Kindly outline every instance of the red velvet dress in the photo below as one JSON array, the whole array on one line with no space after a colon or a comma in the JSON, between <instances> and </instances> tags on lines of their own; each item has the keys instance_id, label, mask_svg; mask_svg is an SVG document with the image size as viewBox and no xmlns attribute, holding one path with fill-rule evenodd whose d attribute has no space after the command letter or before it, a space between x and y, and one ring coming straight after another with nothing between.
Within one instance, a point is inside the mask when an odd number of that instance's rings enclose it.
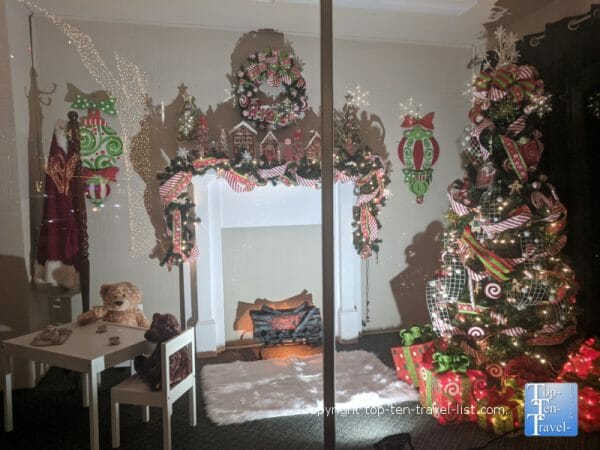
<instances>
[{"instance_id":1,"label":"red velvet dress","mask_svg":"<svg viewBox=\"0 0 600 450\"><path fill-rule=\"evenodd\" d=\"M77 180L75 174L78 156L72 152L68 152L57 142L57 131L55 131L50 149L46 171L45 188L42 220L37 253L37 262L48 269L57 267L61 265L72 265L79 272L79 227L74 206L74 199ZM62 145L66 147L66 140L63 135Z\"/></svg>"}]
</instances>

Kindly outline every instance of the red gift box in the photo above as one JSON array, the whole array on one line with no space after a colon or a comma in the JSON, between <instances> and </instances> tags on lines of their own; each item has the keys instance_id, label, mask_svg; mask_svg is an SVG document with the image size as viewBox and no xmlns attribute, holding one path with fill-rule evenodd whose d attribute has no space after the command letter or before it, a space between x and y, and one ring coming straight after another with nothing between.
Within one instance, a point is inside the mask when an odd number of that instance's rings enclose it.
<instances>
[{"instance_id":1,"label":"red gift box","mask_svg":"<svg viewBox=\"0 0 600 450\"><path fill-rule=\"evenodd\" d=\"M589 338L581 344L575 353L570 354L568 359L563 366L558 376L559 379L569 378L567 375L572 374L581 379L585 379L591 376L596 377L600 377L600 352L597 348L598 345L595 338Z\"/></svg>"},{"instance_id":2,"label":"red gift box","mask_svg":"<svg viewBox=\"0 0 600 450\"><path fill-rule=\"evenodd\" d=\"M498 392L498 388L493 387L487 391L487 398L478 402L477 406L478 424L482 428L500 435L513 431L523 426L524 410L524 403L519 393L510 387Z\"/></svg>"},{"instance_id":3,"label":"red gift box","mask_svg":"<svg viewBox=\"0 0 600 450\"><path fill-rule=\"evenodd\" d=\"M579 429L588 432L594 432L600 430L600 390L594 388L589 386L579 388L578 397L578 419Z\"/></svg>"},{"instance_id":4,"label":"red gift box","mask_svg":"<svg viewBox=\"0 0 600 450\"><path fill-rule=\"evenodd\" d=\"M391 350L398 378L403 381L416 387L419 387L419 373L423 363L430 362L432 355L435 350L435 341L431 341L423 343L407 346L394 347Z\"/></svg>"},{"instance_id":5,"label":"red gift box","mask_svg":"<svg viewBox=\"0 0 600 450\"><path fill-rule=\"evenodd\" d=\"M422 367L419 387L420 401L426 413L430 413L443 425L467 422L477 421L477 401L487 397L487 381L486 374L478 370L468 369L464 372L452 371L438 373L432 368Z\"/></svg>"},{"instance_id":6,"label":"red gift box","mask_svg":"<svg viewBox=\"0 0 600 450\"><path fill-rule=\"evenodd\" d=\"M507 361L504 367L504 373L502 377L502 387L511 387L518 390L523 390L526 383L537 382L544 382L551 381L553 377L548 367L537 360L527 355L522 355L511 360Z\"/></svg>"}]
</instances>

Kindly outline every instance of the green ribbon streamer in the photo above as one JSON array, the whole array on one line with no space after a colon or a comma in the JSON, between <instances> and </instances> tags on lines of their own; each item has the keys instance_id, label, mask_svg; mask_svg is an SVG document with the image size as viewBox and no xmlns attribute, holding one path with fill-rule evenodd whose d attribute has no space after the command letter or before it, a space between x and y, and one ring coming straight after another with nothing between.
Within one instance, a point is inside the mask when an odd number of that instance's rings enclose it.
<instances>
[{"instance_id":1,"label":"green ribbon streamer","mask_svg":"<svg viewBox=\"0 0 600 450\"><path fill-rule=\"evenodd\" d=\"M429 407L433 406L432 405L432 396L433 396L432 392L433 388L433 372L429 370L426 370L425 373L426 394L425 405Z\"/></svg>"},{"instance_id":2,"label":"green ribbon streamer","mask_svg":"<svg viewBox=\"0 0 600 450\"><path fill-rule=\"evenodd\" d=\"M471 363L470 358L465 354L459 354L453 355L449 354L445 354L441 352L437 352L433 354L434 367L435 373L443 373L451 370L455 372L466 373L467 370Z\"/></svg>"},{"instance_id":3,"label":"green ribbon streamer","mask_svg":"<svg viewBox=\"0 0 600 450\"><path fill-rule=\"evenodd\" d=\"M422 327L417 326L413 326L408 329L402 329L399 333L401 338L403 342L402 345L405 346L410 346L418 343L422 343L427 342L432 340L436 337L430 324L428 324Z\"/></svg>"},{"instance_id":4,"label":"green ribbon streamer","mask_svg":"<svg viewBox=\"0 0 600 450\"><path fill-rule=\"evenodd\" d=\"M412 380L414 385L418 387L419 380L415 365L412 356L410 347L404 346L403 345L402 350L406 363L406 367Z\"/></svg>"},{"instance_id":5,"label":"green ribbon streamer","mask_svg":"<svg viewBox=\"0 0 600 450\"><path fill-rule=\"evenodd\" d=\"M110 98L106 100L99 102L95 102L84 96L80 94L78 94L75 101L71 106L73 108L82 110L97 109L107 114L114 116L116 115L115 102L115 98Z\"/></svg>"}]
</instances>

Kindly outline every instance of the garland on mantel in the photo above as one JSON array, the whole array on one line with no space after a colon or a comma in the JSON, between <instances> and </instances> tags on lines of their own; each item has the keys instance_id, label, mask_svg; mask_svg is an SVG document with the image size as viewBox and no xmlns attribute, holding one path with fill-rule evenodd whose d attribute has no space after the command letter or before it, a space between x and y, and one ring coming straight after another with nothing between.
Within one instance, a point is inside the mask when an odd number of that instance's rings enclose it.
<instances>
[{"instance_id":1,"label":"garland on mantel","mask_svg":"<svg viewBox=\"0 0 600 450\"><path fill-rule=\"evenodd\" d=\"M161 183L159 190L161 200L165 208L165 216L171 239L166 253L161 261L161 265L167 264L168 268L196 258L199 252L194 239L194 223L199 221L194 212L194 206L188 194L188 188L193 176L206 174L209 170L215 171L218 177L224 179L235 192L249 192L260 186L282 183L287 186L308 186L316 189L320 188L321 173L320 162L304 157L298 161L268 164L247 159L231 160L227 154L214 147L202 156L182 149L163 172L157 175ZM377 215L386 202L390 163L380 156L373 153L367 146L359 149L352 154L344 149L335 149L335 182L355 182L356 203L353 208L354 245L361 258L365 259L378 252L381 240L378 236L378 230L382 227Z\"/></svg>"}]
</instances>

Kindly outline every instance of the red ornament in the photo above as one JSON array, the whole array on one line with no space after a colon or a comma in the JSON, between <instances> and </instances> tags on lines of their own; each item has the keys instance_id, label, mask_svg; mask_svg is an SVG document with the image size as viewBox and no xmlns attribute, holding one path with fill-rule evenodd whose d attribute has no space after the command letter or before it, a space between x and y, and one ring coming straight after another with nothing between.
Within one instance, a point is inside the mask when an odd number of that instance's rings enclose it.
<instances>
[{"instance_id":1,"label":"red ornament","mask_svg":"<svg viewBox=\"0 0 600 450\"><path fill-rule=\"evenodd\" d=\"M409 128L403 132L403 137L398 146L398 155L400 160L405 167L403 170L405 177L405 182L409 184L410 191L416 195L418 204L423 202L424 195L427 191L431 180L433 171L432 167L436 162L439 156L439 145L432 132L434 127L433 123L434 113L432 112L422 117L417 117L410 115L405 116L400 127Z\"/></svg>"}]
</instances>

